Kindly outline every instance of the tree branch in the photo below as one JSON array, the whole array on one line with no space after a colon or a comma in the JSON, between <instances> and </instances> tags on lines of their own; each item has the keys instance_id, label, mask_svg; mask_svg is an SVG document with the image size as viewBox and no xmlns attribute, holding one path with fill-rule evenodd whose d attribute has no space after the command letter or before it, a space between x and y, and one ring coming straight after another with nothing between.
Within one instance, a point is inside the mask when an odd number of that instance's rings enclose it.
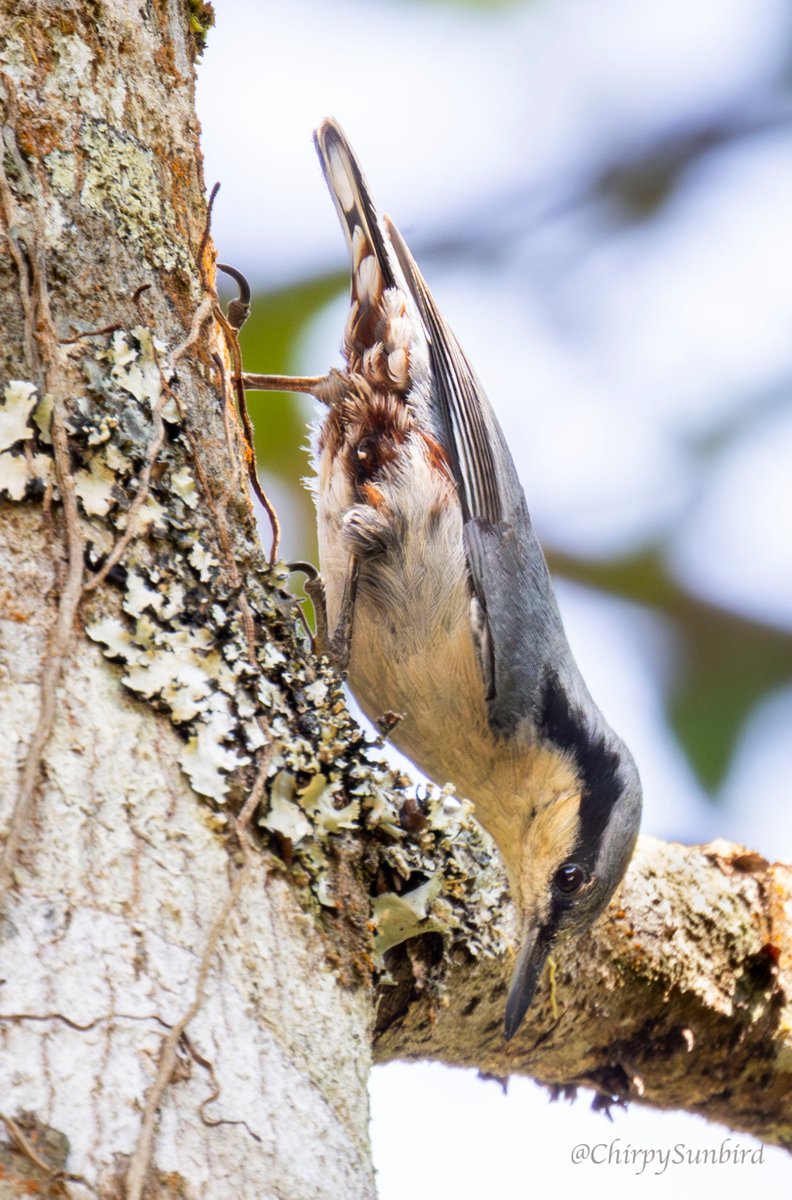
<instances>
[{"instance_id":1,"label":"tree branch","mask_svg":"<svg viewBox=\"0 0 792 1200\"><path fill-rule=\"evenodd\" d=\"M689 1110L792 1149L792 867L769 863L754 854L723 842L692 848L643 837L623 885L603 919L581 940L560 948L556 956L556 1019L546 973L536 1003L519 1035L507 1046L502 1035L503 1011L511 961L469 957L460 947L438 967L430 937L391 952L388 964L398 986L381 990L376 1060L430 1058L500 1076L521 1072L555 1087L593 1086L606 1102L638 1101L661 1108Z\"/></svg>"}]
</instances>

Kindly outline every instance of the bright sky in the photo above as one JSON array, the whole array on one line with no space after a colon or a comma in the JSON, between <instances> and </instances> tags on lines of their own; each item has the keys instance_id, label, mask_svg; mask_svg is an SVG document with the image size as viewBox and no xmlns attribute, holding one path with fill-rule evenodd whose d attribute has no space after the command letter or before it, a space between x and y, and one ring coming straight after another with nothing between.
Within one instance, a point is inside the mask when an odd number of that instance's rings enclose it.
<instances>
[{"instance_id":1,"label":"bright sky","mask_svg":"<svg viewBox=\"0 0 792 1200\"><path fill-rule=\"evenodd\" d=\"M435 295L486 386L512 445L539 533L576 554L626 551L678 524L669 555L674 571L701 595L784 626L792 626L792 411L787 400L792 371L792 139L788 130L746 140L703 160L654 221L626 228L592 207L521 225L515 196L535 197L537 214L577 193L578 184L620 150L687 125L701 114L762 113L789 55L790 11L784 0L600 0L543 0L492 9L392 0L239 0L220 9L200 73L199 100L207 181L223 181L213 229L222 256L266 286L345 264L344 244L311 147L311 130L325 114L339 117L360 156L376 197L418 249L448 234L463 236L477 220L509 254L423 261ZM792 1167L782 1152L765 1149L762 1166L670 1167L657 1184L626 1166L570 1166L569 1155L577 1141L719 1148L724 1132L688 1117L632 1110L610 1125L581 1104L548 1106L543 1091L517 1080L506 1098L492 1085L439 1068L398 1066L374 1073L373 1134L382 1200L405 1196L531 1196L538 1185L617 1198L672 1185L688 1196L708 1182L725 1198L748 1188L790 1188ZM773 857L792 858L789 734L792 688L769 698L751 720L717 811L705 802L664 721L660 696L669 653L668 631L644 613L566 586L559 596L570 638L591 691L636 755L646 787L646 831L695 841L718 835L744 840ZM314 374L336 360L346 304L340 300L319 317L305 343L303 368ZM716 442L715 468L702 476L699 456Z\"/></svg>"}]
</instances>

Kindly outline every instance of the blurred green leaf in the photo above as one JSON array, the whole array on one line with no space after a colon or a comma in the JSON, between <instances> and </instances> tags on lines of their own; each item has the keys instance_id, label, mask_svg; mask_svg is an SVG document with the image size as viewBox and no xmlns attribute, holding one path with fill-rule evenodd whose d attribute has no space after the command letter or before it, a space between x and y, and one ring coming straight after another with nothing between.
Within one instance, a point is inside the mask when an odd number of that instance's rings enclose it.
<instances>
[{"instance_id":1,"label":"blurred green leaf","mask_svg":"<svg viewBox=\"0 0 792 1200\"><path fill-rule=\"evenodd\" d=\"M669 688L668 713L673 728L701 784L711 793L717 790L728 771L741 730L756 704L774 689L792 682L792 633L703 601L685 590L667 574L661 549L611 562L585 560L558 553L547 553L551 568L570 579L644 605L668 619L678 640L679 669Z\"/></svg>"},{"instance_id":2,"label":"blurred green leaf","mask_svg":"<svg viewBox=\"0 0 792 1200\"><path fill-rule=\"evenodd\" d=\"M582 559L549 550L550 567L571 580L646 606L667 619L678 641L678 668L666 697L669 721L702 786L714 794L723 782L744 724L756 705L773 690L792 681L792 634L700 600L669 575L661 546L613 562ZM305 410L296 397L272 393L249 393L248 402L255 429L256 452L263 485L276 476L288 493L292 518L288 553L317 562L315 523L311 499L299 481L309 472ZM321 374L327 364L296 362L296 348L308 322L333 298L348 286L347 275L329 274L258 296L241 338L245 369L256 372ZM697 447L704 456L754 425L742 415L711 445Z\"/></svg>"},{"instance_id":3,"label":"blurred green leaf","mask_svg":"<svg viewBox=\"0 0 792 1200\"><path fill-rule=\"evenodd\" d=\"M245 370L258 373L288 374L295 371L295 349L306 324L345 286L346 276L331 274L254 297L250 317L239 335ZM289 394L252 392L248 397L248 404L256 431L256 456L261 466L289 478L293 476L295 468L304 470L306 457L295 449L305 443L304 419ZM328 364L317 364L315 374L322 374Z\"/></svg>"},{"instance_id":4,"label":"blurred green leaf","mask_svg":"<svg viewBox=\"0 0 792 1200\"><path fill-rule=\"evenodd\" d=\"M264 490L268 491L268 481L275 475L288 490L294 519L288 531L289 552L315 560L315 525L310 497L299 481L309 472L308 435L304 406L294 394L250 391L247 395L248 408L254 426L256 459ZM253 297L250 317L241 331L240 342L245 370L257 373L289 374L297 371L296 348L308 322L335 296L348 285L347 275L329 274ZM317 363L311 373L320 374L328 368L328 363Z\"/></svg>"}]
</instances>

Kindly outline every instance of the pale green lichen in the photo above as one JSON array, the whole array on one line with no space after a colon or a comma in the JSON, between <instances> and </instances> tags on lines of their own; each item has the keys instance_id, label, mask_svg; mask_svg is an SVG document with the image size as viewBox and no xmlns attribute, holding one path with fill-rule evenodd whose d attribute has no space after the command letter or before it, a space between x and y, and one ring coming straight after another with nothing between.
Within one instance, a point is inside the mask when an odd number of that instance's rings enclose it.
<instances>
[{"instance_id":1,"label":"pale green lichen","mask_svg":"<svg viewBox=\"0 0 792 1200\"><path fill-rule=\"evenodd\" d=\"M29 48L24 38L12 34L10 29L4 28L2 41L0 41L0 66L4 74L18 86L23 86L32 83L34 79L34 65Z\"/></svg>"},{"instance_id":2,"label":"pale green lichen","mask_svg":"<svg viewBox=\"0 0 792 1200\"><path fill-rule=\"evenodd\" d=\"M132 470L132 464L129 458L121 453L112 441L107 447L105 456L107 465L115 474L129 475Z\"/></svg>"},{"instance_id":3,"label":"pale green lichen","mask_svg":"<svg viewBox=\"0 0 792 1200\"><path fill-rule=\"evenodd\" d=\"M52 440L50 431L54 399L51 393L46 393L40 398L33 415L33 419L37 427L40 441L46 446L52 446Z\"/></svg>"},{"instance_id":4,"label":"pale green lichen","mask_svg":"<svg viewBox=\"0 0 792 1200\"><path fill-rule=\"evenodd\" d=\"M423 884L407 892L400 894L389 892L376 897L373 903L373 921L376 929L374 947L376 955L380 961L387 950L415 936L429 932L444 932L448 923L435 918L431 912L432 904L442 894L443 882L441 875L435 875Z\"/></svg>"},{"instance_id":5,"label":"pale green lichen","mask_svg":"<svg viewBox=\"0 0 792 1200\"><path fill-rule=\"evenodd\" d=\"M37 402L35 385L27 381L11 380L4 390L3 402L0 406L0 452L9 449L21 441L33 439L34 432L30 419Z\"/></svg>"},{"instance_id":6,"label":"pale green lichen","mask_svg":"<svg viewBox=\"0 0 792 1200\"><path fill-rule=\"evenodd\" d=\"M138 517L138 529L141 534L148 533L153 529L166 530L166 510L152 495L148 495ZM126 529L126 514L117 523L119 529Z\"/></svg>"},{"instance_id":7,"label":"pale green lichen","mask_svg":"<svg viewBox=\"0 0 792 1200\"><path fill-rule=\"evenodd\" d=\"M86 209L112 219L116 231L122 238L134 240L143 256L157 266L170 271L180 267L190 272L192 266L181 240L173 233L176 223L170 202L163 196L159 178L159 168L155 154L101 120L87 121L83 124L81 142L87 158L79 201Z\"/></svg>"},{"instance_id":8,"label":"pale green lichen","mask_svg":"<svg viewBox=\"0 0 792 1200\"><path fill-rule=\"evenodd\" d=\"M228 709L224 697L218 697L217 688L232 693L238 681L215 648L211 632L205 629L164 628L147 616L141 616L136 623L133 641L126 659L128 668L123 680L128 687L148 699L157 698L163 701L177 723L191 722L202 713L211 713L211 720L216 720L218 708ZM134 610L135 604L128 595L123 606ZM93 627L87 629L90 636L94 636Z\"/></svg>"},{"instance_id":9,"label":"pale green lichen","mask_svg":"<svg viewBox=\"0 0 792 1200\"><path fill-rule=\"evenodd\" d=\"M242 756L225 744L234 731L233 721L228 712L215 711L198 726L198 732L190 737L187 747L181 756L181 765L196 792L218 802L222 802L227 791L224 777L249 761L248 756Z\"/></svg>"},{"instance_id":10,"label":"pale green lichen","mask_svg":"<svg viewBox=\"0 0 792 1200\"><path fill-rule=\"evenodd\" d=\"M171 483L173 490L190 509L196 509L199 499L195 480L189 468L186 465L172 474Z\"/></svg>"},{"instance_id":11,"label":"pale green lichen","mask_svg":"<svg viewBox=\"0 0 792 1200\"><path fill-rule=\"evenodd\" d=\"M357 825L361 807L359 799L355 798L345 804L343 803L344 787L340 780L328 781L321 775L315 777L301 793L300 802L305 811L310 815L315 825L326 832L335 833L345 829L353 829Z\"/></svg>"},{"instance_id":12,"label":"pale green lichen","mask_svg":"<svg viewBox=\"0 0 792 1200\"><path fill-rule=\"evenodd\" d=\"M152 336L149 330L142 326L136 326L128 333L121 329L114 331L109 349L97 353L97 360L110 362L110 378L112 383L122 388L139 401L145 401L152 410L158 403L161 395L163 378L168 382L173 372L160 366L160 359L167 349L164 343ZM131 339L135 339L136 345L131 344Z\"/></svg>"},{"instance_id":13,"label":"pale green lichen","mask_svg":"<svg viewBox=\"0 0 792 1200\"><path fill-rule=\"evenodd\" d=\"M88 468L75 473L74 480L75 491L81 502L84 512L89 516L106 516L114 502L113 491L117 476L98 455L92 458Z\"/></svg>"},{"instance_id":14,"label":"pale green lichen","mask_svg":"<svg viewBox=\"0 0 792 1200\"><path fill-rule=\"evenodd\" d=\"M107 616L94 621L87 630L89 636L94 640L100 642L104 645L107 657L115 659L126 659L133 651L133 645L132 632L122 621L115 617Z\"/></svg>"},{"instance_id":15,"label":"pale green lichen","mask_svg":"<svg viewBox=\"0 0 792 1200\"><path fill-rule=\"evenodd\" d=\"M330 780L323 774L315 774L303 788L298 788L296 778L286 771L279 771L273 780L269 809L260 820L262 826L288 837L296 844L312 832L322 834L337 833L345 829L355 829L359 824L361 806L360 801L355 799L345 805L342 800L344 790L340 780Z\"/></svg>"},{"instance_id":16,"label":"pale green lichen","mask_svg":"<svg viewBox=\"0 0 792 1200\"><path fill-rule=\"evenodd\" d=\"M55 103L63 105L64 98L85 97L85 79L90 74L95 57L94 52L85 39L76 34L61 33L57 28L51 31L51 45L56 57L56 67L48 77L44 86L44 93L52 98Z\"/></svg>"},{"instance_id":17,"label":"pale green lichen","mask_svg":"<svg viewBox=\"0 0 792 1200\"><path fill-rule=\"evenodd\" d=\"M207 582L219 565L218 561L214 555L202 545L196 543L191 550L189 554L189 561L198 574L199 578L202 582Z\"/></svg>"},{"instance_id":18,"label":"pale green lichen","mask_svg":"<svg viewBox=\"0 0 792 1200\"><path fill-rule=\"evenodd\" d=\"M123 73L119 73L114 80L106 94L106 100L111 111L116 120L120 123L123 118L128 89Z\"/></svg>"},{"instance_id":19,"label":"pale green lichen","mask_svg":"<svg viewBox=\"0 0 792 1200\"><path fill-rule=\"evenodd\" d=\"M257 583L245 593L254 621L277 632L256 644L254 661L240 615L238 593L228 584L215 531L202 504L175 398L168 396L171 407L148 495L137 513L135 534L114 572L122 615L97 615L86 631L121 668L122 682L132 693L168 714L184 738L180 762L195 791L211 802L213 828L226 829L228 820L220 812L256 751L266 746L271 788L259 819L261 827L289 844L320 905L334 909L342 900L334 891L336 852L330 853L332 841L363 830L374 838L380 863L393 883L376 902L377 954L382 955L405 939L432 930L463 942L472 954L502 951L504 936L494 919L506 887L492 844L473 822L470 805L458 803L446 790L429 789L420 801L421 832L405 832L400 809L409 782L368 751L345 706L338 680L327 668L305 659L293 636L294 604L280 591L287 572L255 565ZM151 455L152 414L165 411L163 387L173 379L166 348L143 327L117 331L84 360L88 391L69 400L68 433L88 546L88 566L97 568L128 524L130 508ZM13 417L6 397L8 449L0 455L0 489L5 459L14 473L5 493L21 500L32 482L50 480L49 432L51 397L38 402L33 384L12 387ZM492 920L471 930L468 925L469 903L492 912Z\"/></svg>"},{"instance_id":20,"label":"pale green lichen","mask_svg":"<svg viewBox=\"0 0 792 1200\"><path fill-rule=\"evenodd\" d=\"M55 150L45 157L44 161L48 169L50 181L56 191L69 198L73 196L77 181L77 158L75 152Z\"/></svg>"},{"instance_id":21,"label":"pale green lichen","mask_svg":"<svg viewBox=\"0 0 792 1200\"><path fill-rule=\"evenodd\" d=\"M51 480L52 472L52 461L46 456L38 454L28 458L23 455L14 455L4 452L0 457L0 493L15 501L21 501L31 486L36 485L42 486Z\"/></svg>"},{"instance_id":22,"label":"pale green lichen","mask_svg":"<svg viewBox=\"0 0 792 1200\"><path fill-rule=\"evenodd\" d=\"M165 599L157 590L150 587L140 572L134 569L127 571L125 583L125 593L123 603L124 611L135 618L141 617L146 608L151 608L154 612Z\"/></svg>"},{"instance_id":23,"label":"pale green lichen","mask_svg":"<svg viewBox=\"0 0 792 1200\"><path fill-rule=\"evenodd\" d=\"M37 407L36 386L30 381L11 380L4 389L0 409L0 494L14 501L21 501L31 488L41 488L52 480L52 461L46 454L32 453L27 445L37 435L31 420L36 421L35 411Z\"/></svg>"},{"instance_id":24,"label":"pale green lichen","mask_svg":"<svg viewBox=\"0 0 792 1200\"><path fill-rule=\"evenodd\" d=\"M328 687L326 680L318 679L305 688L305 693L307 697L314 705L323 705L327 699Z\"/></svg>"},{"instance_id":25,"label":"pale green lichen","mask_svg":"<svg viewBox=\"0 0 792 1200\"><path fill-rule=\"evenodd\" d=\"M260 826L287 838L295 847L312 833L313 827L296 801L296 781L288 772L280 771L272 779L270 787L270 797L268 811L260 820Z\"/></svg>"},{"instance_id":26,"label":"pale green lichen","mask_svg":"<svg viewBox=\"0 0 792 1200\"><path fill-rule=\"evenodd\" d=\"M150 490L137 514L136 531L140 537L157 530L187 541L182 554L169 552L157 564L141 544L131 543L123 575L122 608L131 623L125 626L115 618L101 617L87 628L88 635L103 645L108 656L124 663L123 682L131 691L166 710L186 735L182 764L196 791L217 803L225 802L232 775L249 761L249 753L263 744L252 672L244 648L244 637L222 605L212 605L216 624L197 622L186 594L216 574L218 559L195 539L195 531L164 498L178 498L182 513L197 509L198 493L177 428L162 448L156 488L161 500ZM120 533L128 527L128 505L139 484L140 468L148 460L152 413L162 406L164 384L172 377L164 344L156 340L146 328L138 326L129 331L115 330L106 346L86 362L91 393L73 401L69 428L75 453L82 445L84 465L75 472L75 489L86 517L101 518ZM234 637L218 638L218 626L235 627Z\"/></svg>"},{"instance_id":27,"label":"pale green lichen","mask_svg":"<svg viewBox=\"0 0 792 1200\"><path fill-rule=\"evenodd\" d=\"M445 936L460 936L470 954L501 953L508 941L507 932L498 924L497 913L502 912L507 887L500 861L490 838L475 822L471 802L458 800L448 787L439 790L430 787L421 809L425 824L421 832L394 841L383 849L383 858L408 885L413 878L442 877L442 889L435 898L430 892L417 894L410 903L414 907L425 895L428 905L420 921L431 920L433 928L440 926ZM473 930L468 926L467 917L470 903L474 902L478 911L488 915ZM400 888L395 894L404 899L406 890ZM388 938L393 936L393 921ZM429 931L428 925L417 932Z\"/></svg>"}]
</instances>

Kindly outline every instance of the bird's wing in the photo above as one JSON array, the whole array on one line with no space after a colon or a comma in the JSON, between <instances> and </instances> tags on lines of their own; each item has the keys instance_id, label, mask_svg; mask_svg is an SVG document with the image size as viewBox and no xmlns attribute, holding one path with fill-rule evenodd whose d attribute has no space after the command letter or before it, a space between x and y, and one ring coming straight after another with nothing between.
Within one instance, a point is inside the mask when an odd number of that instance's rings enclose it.
<instances>
[{"instance_id":1,"label":"bird's wing","mask_svg":"<svg viewBox=\"0 0 792 1200\"><path fill-rule=\"evenodd\" d=\"M510 734L538 702L547 660L565 645L544 559L533 531L518 476L502 432L486 396L452 331L446 324L403 238L386 216L381 223L359 164L338 123L328 118L316 129L315 142L324 174L349 245L352 262L352 304L344 343L350 368L366 371L367 355L381 335L384 294L392 289L408 294L422 326L429 358L431 431L438 439L448 460L462 510L465 548L471 585L471 628L482 671L490 726L502 735ZM410 387L410 372L400 381L383 376L406 397Z\"/></svg>"},{"instance_id":2,"label":"bird's wing","mask_svg":"<svg viewBox=\"0 0 792 1200\"><path fill-rule=\"evenodd\" d=\"M387 298L399 284L396 278L388 240L380 223L362 170L343 132L334 120L326 119L315 131L314 140L327 185L333 199L349 247L351 267L351 302L344 335L344 351L349 371L362 375L374 388L384 387L404 397L410 385L405 352L388 357L397 347L388 340L389 316Z\"/></svg>"},{"instance_id":3,"label":"bird's wing","mask_svg":"<svg viewBox=\"0 0 792 1200\"><path fill-rule=\"evenodd\" d=\"M428 344L432 382L432 401L439 419L446 449L450 456L465 521L480 520L495 525L507 519L516 494L522 494L516 472L499 427L484 392L455 336L442 317L409 249L392 221L386 217L385 222L389 238L424 326ZM493 432L505 451L505 461L499 465L495 460L496 447L493 443Z\"/></svg>"},{"instance_id":4,"label":"bird's wing","mask_svg":"<svg viewBox=\"0 0 792 1200\"><path fill-rule=\"evenodd\" d=\"M392 287L395 283L383 234L368 186L358 161L344 133L336 121L328 118L321 123L314 133L314 141L328 188L333 199L351 252L355 238L355 230L359 229L375 256L379 267L383 273L385 287Z\"/></svg>"},{"instance_id":5,"label":"bird's wing","mask_svg":"<svg viewBox=\"0 0 792 1200\"><path fill-rule=\"evenodd\" d=\"M384 225L399 265L420 314L427 337L431 371L431 400L439 425L439 436L450 462L462 508L465 546L472 587L471 622L485 679L489 721L494 731L510 734L537 704L548 659L566 645L542 550L534 534L520 482L506 441L485 393L456 338L442 316L404 240L387 216Z\"/></svg>"}]
</instances>

